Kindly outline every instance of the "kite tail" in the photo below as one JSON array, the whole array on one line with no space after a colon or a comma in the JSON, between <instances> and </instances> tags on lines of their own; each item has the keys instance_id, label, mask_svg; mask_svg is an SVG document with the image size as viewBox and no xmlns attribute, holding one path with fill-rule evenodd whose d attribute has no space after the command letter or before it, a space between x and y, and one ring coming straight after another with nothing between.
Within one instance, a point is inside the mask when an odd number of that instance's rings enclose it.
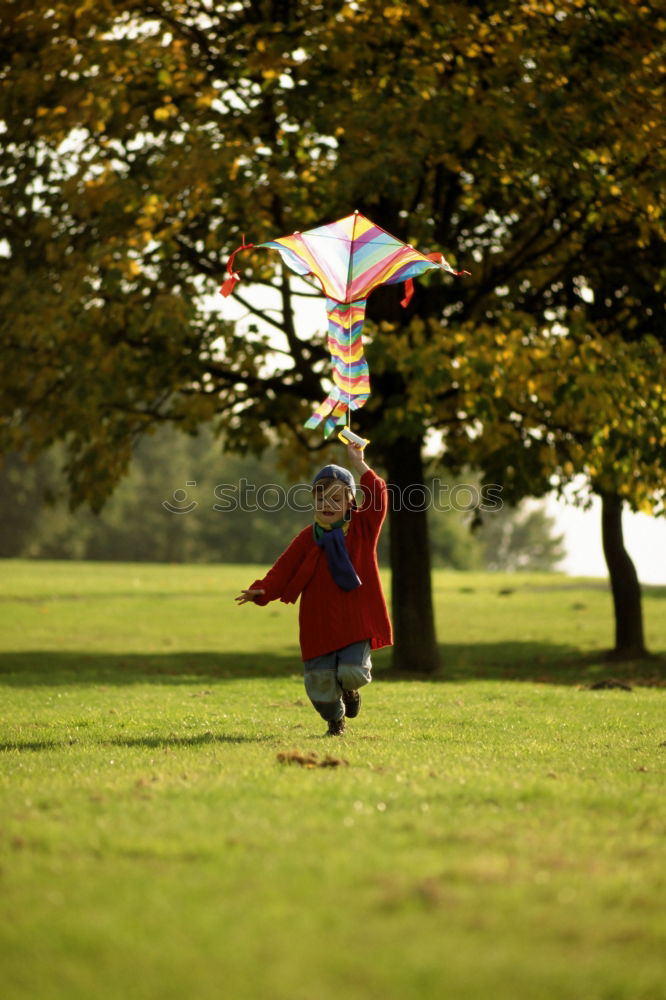
<instances>
[{"instance_id":1,"label":"kite tail","mask_svg":"<svg viewBox=\"0 0 666 1000\"><path fill-rule=\"evenodd\" d=\"M309 419L305 422L304 426L309 429L315 429L323 422L324 436L328 438L338 424L344 424L345 420L345 414L348 408L347 402L338 398L338 394L335 388L331 393L317 408Z\"/></svg>"},{"instance_id":2,"label":"kite tail","mask_svg":"<svg viewBox=\"0 0 666 1000\"><path fill-rule=\"evenodd\" d=\"M359 409L367 400L369 394L359 397L351 397L334 387L331 393L317 408L304 425L308 429L315 429L323 422L324 437L329 437L336 427L345 423L347 411Z\"/></svg>"},{"instance_id":3,"label":"kite tail","mask_svg":"<svg viewBox=\"0 0 666 1000\"><path fill-rule=\"evenodd\" d=\"M231 255L227 264L227 272L229 276L223 283L220 289L220 294L226 297L231 295L236 284L240 281L240 274L234 270L234 260L237 254L243 250L254 248L254 243L245 244L245 234L243 234L243 240L242 245L236 248Z\"/></svg>"},{"instance_id":4,"label":"kite tail","mask_svg":"<svg viewBox=\"0 0 666 1000\"><path fill-rule=\"evenodd\" d=\"M423 256L428 260L441 265L443 269L455 276L470 275L470 272L464 270L460 271L456 271L450 266L441 252L435 252ZM410 277L405 281L404 288L404 296L400 303L404 309L408 306L414 294L414 280Z\"/></svg>"},{"instance_id":5,"label":"kite tail","mask_svg":"<svg viewBox=\"0 0 666 1000\"><path fill-rule=\"evenodd\" d=\"M341 303L329 298L326 303L329 323L328 336L328 347L333 364L333 377L334 386L329 395L319 406L305 424L305 428L314 429L324 420L324 434L327 438L338 425L344 423L347 410L355 410L364 405L370 395L369 372L363 349L362 333L367 299L362 299L349 303Z\"/></svg>"}]
</instances>

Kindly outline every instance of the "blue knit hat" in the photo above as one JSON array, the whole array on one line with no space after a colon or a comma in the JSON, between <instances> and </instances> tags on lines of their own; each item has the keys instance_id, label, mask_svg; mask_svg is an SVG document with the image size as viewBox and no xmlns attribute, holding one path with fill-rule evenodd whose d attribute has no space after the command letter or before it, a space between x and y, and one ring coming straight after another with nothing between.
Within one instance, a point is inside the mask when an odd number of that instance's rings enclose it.
<instances>
[{"instance_id":1,"label":"blue knit hat","mask_svg":"<svg viewBox=\"0 0 666 1000\"><path fill-rule=\"evenodd\" d=\"M312 483L313 488L317 482L324 480L337 480L349 488L354 493L356 489L356 485L352 474L346 469L336 465L330 464L321 469L316 475Z\"/></svg>"}]
</instances>

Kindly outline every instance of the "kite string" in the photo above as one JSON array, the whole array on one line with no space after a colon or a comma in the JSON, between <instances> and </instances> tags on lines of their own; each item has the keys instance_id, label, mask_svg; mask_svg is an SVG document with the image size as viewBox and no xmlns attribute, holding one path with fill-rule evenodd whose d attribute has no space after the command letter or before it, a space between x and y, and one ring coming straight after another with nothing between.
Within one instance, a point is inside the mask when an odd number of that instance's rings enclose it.
<instances>
[{"instance_id":1,"label":"kite string","mask_svg":"<svg viewBox=\"0 0 666 1000\"><path fill-rule=\"evenodd\" d=\"M348 387L349 403L347 409L347 426L350 431L351 429L351 386L352 366L351 333L351 323L352 309L350 303L347 318L347 332L348 354Z\"/></svg>"},{"instance_id":2,"label":"kite string","mask_svg":"<svg viewBox=\"0 0 666 1000\"><path fill-rule=\"evenodd\" d=\"M348 395L349 401L347 407L347 428L351 431L351 391L352 357L351 332L352 322L352 304L350 300L351 283L353 279L353 261L355 236L358 219L358 210L355 210L350 243L350 253L348 267L346 295L348 309L346 318L347 336L348 366Z\"/></svg>"}]
</instances>

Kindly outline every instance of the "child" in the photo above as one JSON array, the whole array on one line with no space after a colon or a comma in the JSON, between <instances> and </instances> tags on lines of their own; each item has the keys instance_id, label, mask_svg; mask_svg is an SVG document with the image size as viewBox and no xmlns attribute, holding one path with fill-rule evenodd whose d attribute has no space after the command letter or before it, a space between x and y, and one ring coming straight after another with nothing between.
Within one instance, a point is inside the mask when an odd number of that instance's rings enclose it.
<instances>
[{"instance_id":1,"label":"child","mask_svg":"<svg viewBox=\"0 0 666 1000\"><path fill-rule=\"evenodd\" d=\"M370 651L393 643L391 625L379 577L376 548L387 507L386 483L365 463L363 449L348 444L347 449L351 466L359 477L364 496L360 509L356 507L354 478L348 470L335 465L324 466L313 480L314 524L299 533L263 579L256 581L235 599L240 605L249 602L264 605L277 598L292 604L301 596L299 612L300 640L306 691L314 707L328 724L328 735L343 734L346 719L359 715L361 700L358 689L372 681Z\"/></svg>"}]
</instances>

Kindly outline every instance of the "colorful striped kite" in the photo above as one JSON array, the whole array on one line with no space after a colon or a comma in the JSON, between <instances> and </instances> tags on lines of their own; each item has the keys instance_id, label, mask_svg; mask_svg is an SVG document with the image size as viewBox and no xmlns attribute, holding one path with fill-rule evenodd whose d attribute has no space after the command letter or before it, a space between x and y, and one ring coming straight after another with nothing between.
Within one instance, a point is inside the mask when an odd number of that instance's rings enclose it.
<instances>
[{"instance_id":1,"label":"colorful striped kite","mask_svg":"<svg viewBox=\"0 0 666 1000\"><path fill-rule=\"evenodd\" d=\"M362 331L367 297L379 284L406 283L406 293L401 305L407 306L413 292L413 278L437 267L455 275L470 273L453 271L441 253L425 255L392 236L359 213L355 213L335 222L302 233L298 232L256 246L277 250L288 267L299 275L312 275L319 281L325 295L328 318L328 347L333 363L333 389L304 425L313 429L323 422L324 433L327 438L335 427L349 419L349 412L364 405L370 394L368 366L363 353ZM227 268L229 276L220 290L224 296L230 295L239 277L233 266L234 256L241 250L252 248L253 244L244 244L230 257Z\"/></svg>"}]
</instances>

